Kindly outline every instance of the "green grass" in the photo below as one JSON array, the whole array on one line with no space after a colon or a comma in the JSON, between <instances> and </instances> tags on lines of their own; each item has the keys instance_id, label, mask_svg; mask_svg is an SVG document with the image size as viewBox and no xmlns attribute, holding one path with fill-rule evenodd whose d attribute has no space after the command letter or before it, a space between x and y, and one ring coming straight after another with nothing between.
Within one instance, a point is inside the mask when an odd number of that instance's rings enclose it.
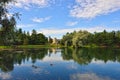
<instances>
[{"instance_id":1,"label":"green grass","mask_svg":"<svg viewBox=\"0 0 120 80\"><path fill-rule=\"evenodd\" d=\"M21 45L17 46L17 48L49 48L51 46L49 45Z\"/></svg>"},{"instance_id":2,"label":"green grass","mask_svg":"<svg viewBox=\"0 0 120 80\"><path fill-rule=\"evenodd\" d=\"M44 45L24 45L10 46L0 46L0 50L5 49L26 49L39 48L64 48L65 46L58 45L54 44L48 44ZM84 48L102 48L102 46L98 46L94 44L90 44L92 45L86 45L82 47ZM74 48L72 46L68 46L67 48ZM116 48L116 46L112 47L115 48Z\"/></svg>"},{"instance_id":3,"label":"green grass","mask_svg":"<svg viewBox=\"0 0 120 80\"><path fill-rule=\"evenodd\" d=\"M22 45L10 46L0 46L0 49L24 49L37 48L49 48L54 47L52 48L61 47L60 45L51 44L47 44L45 45Z\"/></svg>"},{"instance_id":4,"label":"green grass","mask_svg":"<svg viewBox=\"0 0 120 80\"><path fill-rule=\"evenodd\" d=\"M94 44L89 44L91 45L86 45L82 47L91 48L96 48L101 47Z\"/></svg>"},{"instance_id":5,"label":"green grass","mask_svg":"<svg viewBox=\"0 0 120 80\"><path fill-rule=\"evenodd\" d=\"M0 46L0 49L12 49L12 47L10 46Z\"/></svg>"}]
</instances>

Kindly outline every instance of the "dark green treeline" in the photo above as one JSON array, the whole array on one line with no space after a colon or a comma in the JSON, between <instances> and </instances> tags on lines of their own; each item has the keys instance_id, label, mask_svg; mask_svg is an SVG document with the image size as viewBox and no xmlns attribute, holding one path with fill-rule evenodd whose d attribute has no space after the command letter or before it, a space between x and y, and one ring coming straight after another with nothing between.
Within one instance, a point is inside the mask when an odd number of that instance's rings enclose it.
<instances>
[{"instance_id":1,"label":"dark green treeline","mask_svg":"<svg viewBox=\"0 0 120 80\"><path fill-rule=\"evenodd\" d=\"M29 32L22 31L22 29L18 29L16 32L15 36L16 38L14 39L16 39L14 44L17 45L25 45L29 44L34 45L43 45L47 43L48 42L47 38L44 34L40 33L37 33L36 30L32 30L32 31L31 35Z\"/></svg>"},{"instance_id":2,"label":"dark green treeline","mask_svg":"<svg viewBox=\"0 0 120 80\"><path fill-rule=\"evenodd\" d=\"M61 44L67 46L79 47L90 46L104 46L102 47L111 46L120 46L120 31L114 31L108 32L105 30L102 32L97 32L91 33L87 31L79 31L77 32L75 31L71 33L66 33L68 34L64 35L61 41Z\"/></svg>"}]
</instances>

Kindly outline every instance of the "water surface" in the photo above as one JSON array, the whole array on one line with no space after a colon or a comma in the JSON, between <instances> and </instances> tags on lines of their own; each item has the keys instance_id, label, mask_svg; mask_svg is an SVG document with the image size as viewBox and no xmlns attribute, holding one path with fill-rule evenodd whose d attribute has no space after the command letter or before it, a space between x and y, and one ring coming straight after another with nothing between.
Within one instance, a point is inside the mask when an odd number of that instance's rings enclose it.
<instances>
[{"instance_id":1,"label":"water surface","mask_svg":"<svg viewBox=\"0 0 120 80\"><path fill-rule=\"evenodd\" d=\"M46 49L42 48L44 49L34 49L16 50L8 50L0 51L0 80L119 80L120 78L120 50L118 49L66 49L68 48L62 49L56 49L52 48L50 49Z\"/></svg>"}]
</instances>

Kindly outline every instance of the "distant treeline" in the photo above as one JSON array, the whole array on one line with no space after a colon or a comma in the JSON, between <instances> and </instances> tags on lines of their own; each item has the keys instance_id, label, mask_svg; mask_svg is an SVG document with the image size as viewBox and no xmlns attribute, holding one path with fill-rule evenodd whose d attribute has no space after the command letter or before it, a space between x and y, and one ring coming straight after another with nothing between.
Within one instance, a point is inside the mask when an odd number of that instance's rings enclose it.
<instances>
[{"instance_id":1,"label":"distant treeline","mask_svg":"<svg viewBox=\"0 0 120 80\"><path fill-rule=\"evenodd\" d=\"M41 33L37 33L36 30L32 30L32 31L31 35L29 32L22 31L22 29L19 29L15 31L11 34L13 36L10 36L10 35L4 38L0 36L0 45L28 45L26 44L33 45L43 45L47 43L48 43L47 37L43 34Z\"/></svg>"},{"instance_id":2,"label":"distant treeline","mask_svg":"<svg viewBox=\"0 0 120 80\"><path fill-rule=\"evenodd\" d=\"M81 31L76 32L78 31L75 31L71 33L66 33L66 35L64 35L61 41L61 44L67 46L79 47L90 46L99 46L103 47L112 46L116 46L120 47L120 31L114 31L108 32L105 30L102 32L97 32L91 33L87 31L83 31L79 30Z\"/></svg>"}]
</instances>

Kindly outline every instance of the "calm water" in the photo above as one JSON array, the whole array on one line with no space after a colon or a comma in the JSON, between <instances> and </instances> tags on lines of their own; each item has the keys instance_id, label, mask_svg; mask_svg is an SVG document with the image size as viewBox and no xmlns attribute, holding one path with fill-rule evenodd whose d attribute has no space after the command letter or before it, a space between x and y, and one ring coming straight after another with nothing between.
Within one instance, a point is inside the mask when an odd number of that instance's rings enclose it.
<instances>
[{"instance_id":1,"label":"calm water","mask_svg":"<svg viewBox=\"0 0 120 80\"><path fill-rule=\"evenodd\" d=\"M5 50L4 51L0 51L0 80L120 80L120 50L116 49L81 49L77 50L69 49L54 49L50 48L52 49L37 49L19 50L13 50L9 51Z\"/></svg>"}]
</instances>

